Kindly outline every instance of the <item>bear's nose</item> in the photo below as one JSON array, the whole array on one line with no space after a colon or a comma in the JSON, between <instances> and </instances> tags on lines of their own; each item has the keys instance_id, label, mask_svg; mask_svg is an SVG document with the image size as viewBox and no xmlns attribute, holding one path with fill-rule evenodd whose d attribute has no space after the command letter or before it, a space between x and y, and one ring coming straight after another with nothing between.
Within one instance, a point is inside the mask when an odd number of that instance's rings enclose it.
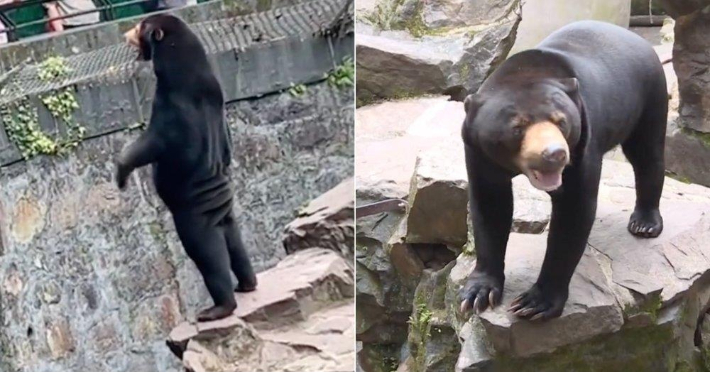
<instances>
[{"instance_id":1,"label":"bear's nose","mask_svg":"<svg viewBox=\"0 0 710 372\"><path fill-rule=\"evenodd\" d=\"M561 165L565 163L567 159L567 153L564 147L560 144L552 144L545 149L542 153L542 158L547 162L552 163L557 165Z\"/></svg>"}]
</instances>

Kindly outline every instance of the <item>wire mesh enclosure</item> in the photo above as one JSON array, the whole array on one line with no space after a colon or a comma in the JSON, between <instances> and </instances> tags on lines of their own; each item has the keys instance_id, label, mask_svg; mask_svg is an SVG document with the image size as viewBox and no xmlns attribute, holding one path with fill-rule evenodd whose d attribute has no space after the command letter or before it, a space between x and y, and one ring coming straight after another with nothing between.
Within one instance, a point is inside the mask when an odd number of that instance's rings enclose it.
<instances>
[{"instance_id":1,"label":"wire mesh enclosure","mask_svg":"<svg viewBox=\"0 0 710 372\"><path fill-rule=\"evenodd\" d=\"M294 84L310 83L323 78L325 74L353 52L352 23L354 9L352 0L314 0L292 6L226 19L196 23L190 25L205 47L216 74L222 83L227 101L254 97L289 88ZM50 112L42 98L68 90L76 97L78 109L73 112L71 121L81 123L86 129L81 138L90 138L144 123L148 119L154 83L151 63L136 61L137 52L126 44L117 44L62 59L63 71L60 77L49 79L42 75L45 66L41 62L24 64L0 75L0 108L3 113L0 131L0 166L23 159L22 151L16 146L8 132L8 124L16 124L18 108L27 111L36 123L36 129L53 137L61 137L71 131L70 124Z\"/></svg>"}]
</instances>

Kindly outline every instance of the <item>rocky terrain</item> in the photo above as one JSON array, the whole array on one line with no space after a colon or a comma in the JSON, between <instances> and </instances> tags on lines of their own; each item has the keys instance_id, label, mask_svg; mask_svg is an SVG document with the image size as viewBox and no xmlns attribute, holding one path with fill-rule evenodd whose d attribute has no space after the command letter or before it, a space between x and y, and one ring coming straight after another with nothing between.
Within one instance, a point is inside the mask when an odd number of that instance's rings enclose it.
<instances>
[{"instance_id":1,"label":"rocky terrain","mask_svg":"<svg viewBox=\"0 0 710 372\"><path fill-rule=\"evenodd\" d=\"M661 206L666 226L661 237L651 240L634 239L625 228L635 200L633 172L618 149L605 155L597 216L587 250L572 280L570 298L561 317L542 324L517 320L504 310L513 298L528 288L535 279L543 258L550 211L549 196L532 188L524 177L514 179L515 213L506 262L506 285L502 307L474 316L459 313L457 293L476 261L467 219L467 181L459 131L464 115L460 102L466 91L473 91L518 42L521 32L531 39L515 8L515 1L484 2L492 18L478 17L459 2L419 1L392 2L381 0L361 3L369 16L359 18L358 37L358 109L356 113L357 205L392 198L408 199L408 211L384 213L357 220L356 245L357 348L359 372L480 371L707 371L710 367L710 327L705 319L710 303L710 195L710 159L706 109L708 98L708 23L710 0L652 2L647 8L661 6L670 17L652 27L637 27L632 30L651 42L665 65L670 106L666 145L667 176ZM475 55L470 75L461 74L459 56L450 39L469 41L471 48L495 52ZM553 9L558 19L540 22L554 24L564 17L601 19L623 25L617 18L597 18L581 10L572 15ZM532 1L525 3L536 13L546 13ZM635 3L636 23L642 23Z\"/></svg>"},{"instance_id":2,"label":"rocky terrain","mask_svg":"<svg viewBox=\"0 0 710 372\"><path fill-rule=\"evenodd\" d=\"M366 1L358 5L358 35L356 40L357 60L357 93L358 105L386 98L401 98L426 94L449 94L460 98L466 91L478 88L485 77L503 60L513 45L517 28L520 21L518 0L497 2L439 1L405 0L381 0L373 3ZM489 3L497 3L495 9L490 9Z\"/></svg>"},{"instance_id":3,"label":"rocky terrain","mask_svg":"<svg viewBox=\"0 0 710 372\"><path fill-rule=\"evenodd\" d=\"M355 333L354 275L352 262L354 221L353 178L348 178L337 186L314 199L301 209L299 216L284 229L283 243L289 254L274 267L257 274L259 286L254 292L236 294L238 308L232 316L218 321L201 323L183 321L170 331L167 345L187 372L310 372L314 371L339 372L352 371L355 363L353 340Z\"/></svg>"},{"instance_id":4,"label":"rocky terrain","mask_svg":"<svg viewBox=\"0 0 710 372\"><path fill-rule=\"evenodd\" d=\"M597 218L586 252L571 283L571 295L562 317L543 324L519 321L504 310L512 299L533 284L542 261L550 211L549 196L532 188L524 177L514 179L515 206L514 223L506 260L506 287L502 307L468 318L459 313L457 292L475 263L475 249L468 245L466 176L462 145L457 135L464 113L460 103L434 97L368 106L357 110L357 204L393 197L408 198L409 208L406 213L374 215L358 220L356 247L357 283L357 328L359 368L364 371L477 371L684 371L702 364L705 353L703 318L710 304L710 189L667 178L661 208L667 225L661 237L651 240L636 239L627 232L626 224L635 199L633 173L629 164L615 160L619 154L610 153L604 165Z\"/></svg>"},{"instance_id":5,"label":"rocky terrain","mask_svg":"<svg viewBox=\"0 0 710 372\"><path fill-rule=\"evenodd\" d=\"M467 180L459 132L463 117L462 104L435 96L376 104L356 110L357 205L389 198L407 198L410 208L404 213L379 214L359 220L356 234L358 367L360 371L601 371L701 371L708 368L708 326L704 316L710 305L708 281L710 262L710 189L689 183L689 174L702 177L702 152L690 154L703 144L699 137L682 126L682 98L673 65L665 64L671 108L666 156L669 174L681 181L667 177L661 206L667 227L659 239L649 240L634 239L625 229L634 201L633 172L618 149L607 154L603 170L597 219L585 254L572 280L570 297L562 317L543 324L518 321L504 310L512 299L535 281L543 256L550 211L549 196L532 188L524 177L514 179L515 208L513 228L507 252L504 303L498 308L470 318L458 312L457 292L475 263L475 249L466 242L472 241L467 224ZM677 54L665 32L655 46L661 60L669 60L672 53Z\"/></svg>"},{"instance_id":6,"label":"rocky terrain","mask_svg":"<svg viewBox=\"0 0 710 372\"><path fill-rule=\"evenodd\" d=\"M707 36L710 31L710 0L688 0L674 1L660 0L661 6L675 19L673 51L673 67L678 78L679 107L677 120L670 124L667 145L668 169L698 184L710 186L710 104L710 72L707 67L710 63L710 56L707 52L710 48L710 40Z\"/></svg>"},{"instance_id":7,"label":"rocky terrain","mask_svg":"<svg viewBox=\"0 0 710 372\"><path fill-rule=\"evenodd\" d=\"M447 95L456 100L463 100L467 92L475 92L483 81L508 55L534 46L548 34L566 23L583 19L596 19L628 27L631 8L636 15L640 11L639 1L601 0L585 2L585 6L568 7L557 1L532 1L520 2L516 0L491 1L433 0L370 0L358 1L357 74L357 106L380 101L434 95ZM706 67L710 64L709 48L710 0L656 1L650 3L656 14L661 7L672 19L660 33L660 25L633 29L653 43L666 64L670 92L674 97L677 115L670 116L666 148L667 169L683 180L710 186L710 115L707 103L710 90L710 77ZM647 12L649 2L644 1Z\"/></svg>"},{"instance_id":8,"label":"rocky terrain","mask_svg":"<svg viewBox=\"0 0 710 372\"><path fill-rule=\"evenodd\" d=\"M337 186L313 200L306 206L300 210L297 219L288 224L285 228L283 243L287 253L291 253L312 247L328 248L345 256L349 264L353 262L354 216L354 202L353 198L354 178L348 178Z\"/></svg>"},{"instance_id":9,"label":"rocky terrain","mask_svg":"<svg viewBox=\"0 0 710 372\"><path fill-rule=\"evenodd\" d=\"M197 323L183 322L173 329L167 343L173 353L180 359L187 372L272 372L351 371L354 364L353 338L355 333L352 265L335 252L320 248L309 248L288 256L273 268L258 274L260 286L257 291L236 295L239 307L233 316L215 322Z\"/></svg>"}]
</instances>

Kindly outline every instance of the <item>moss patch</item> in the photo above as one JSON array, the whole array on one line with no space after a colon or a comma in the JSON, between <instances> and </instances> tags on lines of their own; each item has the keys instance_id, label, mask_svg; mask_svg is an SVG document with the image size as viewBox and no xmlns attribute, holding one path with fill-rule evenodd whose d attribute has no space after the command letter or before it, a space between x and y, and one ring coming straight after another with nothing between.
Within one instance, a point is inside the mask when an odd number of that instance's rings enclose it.
<instances>
[{"instance_id":1,"label":"moss patch","mask_svg":"<svg viewBox=\"0 0 710 372\"><path fill-rule=\"evenodd\" d=\"M648 314L654 323L658 320L658 313L662 305L662 301L660 293L657 293L652 295L642 303L636 306L632 306L628 305L624 307L623 312L625 318L627 319L632 316L640 314Z\"/></svg>"},{"instance_id":2,"label":"moss patch","mask_svg":"<svg viewBox=\"0 0 710 372\"><path fill-rule=\"evenodd\" d=\"M429 324L432 318L433 313L428 308L425 298L418 296L415 299L415 310L408 320L409 326L409 342L411 353L414 358L415 371L422 369L425 364L426 350L426 345L429 338L431 336Z\"/></svg>"},{"instance_id":3,"label":"moss patch","mask_svg":"<svg viewBox=\"0 0 710 372\"><path fill-rule=\"evenodd\" d=\"M359 358L364 361L364 367L373 372L395 372L399 366L399 357L398 359L400 345L392 344L366 344L360 354L363 356Z\"/></svg>"},{"instance_id":4,"label":"moss patch","mask_svg":"<svg viewBox=\"0 0 710 372\"><path fill-rule=\"evenodd\" d=\"M705 147L710 148L710 133L706 133L700 132L686 127L682 127L684 128L681 128L681 132L685 134L693 137L698 139L702 142Z\"/></svg>"},{"instance_id":5,"label":"moss patch","mask_svg":"<svg viewBox=\"0 0 710 372\"><path fill-rule=\"evenodd\" d=\"M407 30L413 37L419 38L429 33L429 29L424 22L423 17L424 4L421 0L415 4L414 14L408 19L403 22L403 28Z\"/></svg>"},{"instance_id":6,"label":"moss patch","mask_svg":"<svg viewBox=\"0 0 710 372\"><path fill-rule=\"evenodd\" d=\"M676 360L678 356L675 350L675 336L671 325L636 328L627 329L612 335L604 335L585 343L567 346L552 353L524 359L515 359L504 356L497 357L494 363L494 370L501 371L534 372L555 372L560 371L593 372L599 371L612 372L672 370L683 361Z\"/></svg>"},{"instance_id":7,"label":"moss patch","mask_svg":"<svg viewBox=\"0 0 710 372\"><path fill-rule=\"evenodd\" d=\"M692 184L692 180L686 176L680 175L666 170L665 175L666 176L686 184Z\"/></svg>"},{"instance_id":8,"label":"moss patch","mask_svg":"<svg viewBox=\"0 0 710 372\"><path fill-rule=\"evenodd\" d=\"M388 30L392 29L392 23L398 9L404 2L404 0L380 0L372 12L365 12L361 17L364 21L381 30Z\"/></svg>"}]
</instances>

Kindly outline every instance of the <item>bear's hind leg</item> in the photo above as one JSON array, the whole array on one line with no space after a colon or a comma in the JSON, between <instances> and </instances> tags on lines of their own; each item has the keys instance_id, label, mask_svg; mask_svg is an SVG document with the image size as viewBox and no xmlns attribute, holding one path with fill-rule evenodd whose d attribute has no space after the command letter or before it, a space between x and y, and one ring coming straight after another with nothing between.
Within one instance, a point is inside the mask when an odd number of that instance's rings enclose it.
<instances>
[{"instance_id":1,"label":"bear's hind leg","mask_svg":"<svg viewBox=\"0 0 710 372\"><path fill-rule=\"evenodd\" d=\"M257 284L257 279L248 255L242 240L239 228L232 211L225 218L225 222L224 226L225 232L225 237L229 254L231 268L237 278L238 282L234 292L250 292L256 290Z\"/></svg>"},{"instance_id":2,"label":"bear's hind leg","mask_svg":"<svg viewBox=\"0 0 710 372\"><path fill-rule=\"evenodd\" d=\"M196 265L202 276L205 284L214 302L214 306L200 312L197 316L197 320L201 322L217 320L231 315L237 306L232 290L232 281L230 273L229 260L226 240L218 226L211 225L208 218L204 215L191 212L184 212L173 215L178 235L186 252Z\"/></svg>"},{"instance_id":3,"label":"bear's hind leg","mask_svg":"<svg viewBox=\"0 0 710 372\"><path fill-rule=\"evenodd\" d=\"M664 145L665 139L666 117L664 106L661 106L648 111L641 120L635 131L622 145L623 152L634 169L636 193L636 204L627 228L633 235L646 238L653 238L659 236L663 229L663 221L659 209L659 202L661 197L664 181Z\"/></svg>"}]
</instances>

